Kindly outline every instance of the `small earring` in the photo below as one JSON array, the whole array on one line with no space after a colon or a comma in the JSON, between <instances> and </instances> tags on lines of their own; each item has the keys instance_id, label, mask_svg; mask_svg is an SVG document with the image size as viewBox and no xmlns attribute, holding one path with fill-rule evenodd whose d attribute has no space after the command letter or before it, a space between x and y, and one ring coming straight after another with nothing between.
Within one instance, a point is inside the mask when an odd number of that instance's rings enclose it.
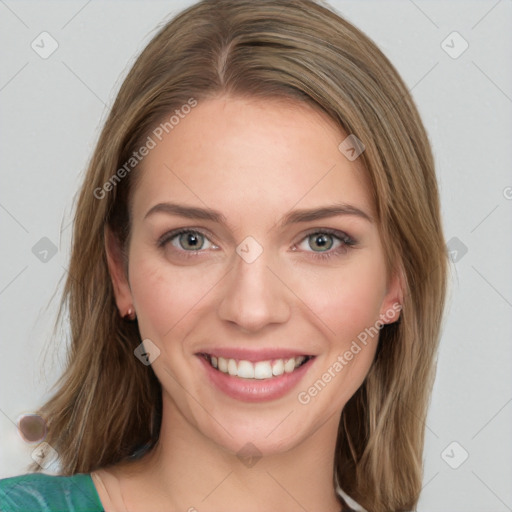
<instances>
[{"instance_id":1,"label":"small earring","mask_svg":"<svg viewBox=\"0 0 512 512\"><path fill-rule=\"evenodd\" d=\"M123 316L123 320L132 321L136 319L136 315L135 311L133 307L129 307L127 311Z\"/></svg>"}]
</instances>

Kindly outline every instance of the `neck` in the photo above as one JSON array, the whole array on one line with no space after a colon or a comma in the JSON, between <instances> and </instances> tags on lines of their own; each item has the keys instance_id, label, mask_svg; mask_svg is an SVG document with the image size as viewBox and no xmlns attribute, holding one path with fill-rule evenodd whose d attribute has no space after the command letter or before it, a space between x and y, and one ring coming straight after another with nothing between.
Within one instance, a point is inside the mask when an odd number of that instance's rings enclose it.
<instances>
[{"instance_id":1,"label":"neck","mask_svg":"<svg viewBox=\"0 0 512 512\"><path fill-rule=\"evenodd\" d=\"M289 512L309 510L319 510L337 512L341 509L341 503L336 495L333 482L334 454L339 419L339 415L334 415L311 435L283 453L271 453L261 456L255 447L248 443L238 454L227 450L210 439L186 421L169 399L164 398L162 423L159 441L152 451L141 460L153 501L168 504L167 509L188 510L222 510L226 512L243 510L249 512L274 509Z\"/></svg>"}]
</instances>

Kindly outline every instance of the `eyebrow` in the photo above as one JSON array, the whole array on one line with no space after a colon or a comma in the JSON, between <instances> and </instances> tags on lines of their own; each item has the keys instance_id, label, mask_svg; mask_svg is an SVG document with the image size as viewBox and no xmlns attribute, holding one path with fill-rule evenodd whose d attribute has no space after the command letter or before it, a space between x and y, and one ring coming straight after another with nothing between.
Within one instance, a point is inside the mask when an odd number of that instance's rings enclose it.
<instances>
[{"instance_id":1,"label":"eyebrow","mask_svg":"<svg viewBox=\"0 0 512 512\"><path fill-rule=\"evenodd\" d=\"M286 215L280 223L283 226L296 223L313 221L330 217L343 215L359 217L373 224L374 221L371 215L360 209L352 205L341 203L343 204L339 204L312 209L303 209L295 210Z\"/></svg>"},{"instance_id":2,"label":"eyebrow","mask_svg":"<svg viewBox=\"0 0 512 512\"><path fill-rule=\"evenodd\" d=\"M361 209L349 204L341 203L318 208L294 210L285 215L278 225L282 227L292 224L308 222L319 220L326 218L345 215L350 216L355 216L374 224L373 217ZM225 216L221 213L213 209L196 207L169 202L165 202L154 205L146 214L144 220L156 213L163 213L198 220L209 220L224 225L228 224Z\"/></svg>"}]
</instances>

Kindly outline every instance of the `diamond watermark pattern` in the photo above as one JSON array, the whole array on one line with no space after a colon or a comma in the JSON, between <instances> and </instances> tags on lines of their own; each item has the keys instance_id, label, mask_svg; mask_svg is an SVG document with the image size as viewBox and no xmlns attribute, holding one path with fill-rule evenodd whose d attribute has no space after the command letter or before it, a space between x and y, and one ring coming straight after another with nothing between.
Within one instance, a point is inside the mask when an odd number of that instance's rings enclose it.
<instances>
[{"instance_id":1,"label":"diamond watermark pattern","mask_svg":"<svg viewBox=\"0 0 512 512\"><path fill-rule=\"evenodd\" d=\"M355 135L351 134L339 144L338 148L340 152L344 154L344 155L349 161L353 161L357 159L364 151L365 147L361 140L356 137Z\"/></svg>"},{"instance_id":2,"label":"diamond watermark pattern","mask_svg":"<svg viewBox=\"0 0 512 512\"><path fill-rule=\"evenodd\" d=\"M256 465L258 461L262 458L262 455L258 448L252 443L248 442L237 452L237 456L239 459L246 467L251 468Z\"/></svg>"},{"instance_id":3,"label":"diamond watermark pattern","mask_svg":"<svg viewBox=\"0 0 512 512\"><path fill-rule=\"evenodd\" d=\"M144 365L148 366L154 362L160 355L160 351L156 344L154 344L150 339L146 339L137 346L138 347L134 350L134 354Z\"/></svg>"},{"instance_id":4,"label":"diamond watermark pattern","mask_svg":"<svg viewBox=\"0 0 512 512\"><path fill-rule=\"evenodd\" d=\"M31 44L31 48L43 59L47 59L58 49L59 45L57 41L47 32L43 31L33 40Z\"/></svg>"},{"instance_id":5,"label":"diamond watermark pattern","mask_svg":"<svg viewBox=\"0 0 512 512\"><path fill-rule=\"evenodd\" d=\"M457 59L468 49L469 45L468 43L459 32L453 30L441 43L441 48L453 59Z\"/></svg>"},{"instance_id":6,"label":"diamond watermark pattern","mask_svg":"<svg viewBox=\"0 0 512 512\"><path fill-rule=\"evenodd\" d=\"M31 454L32 459L38 464L41 468L46 469L58 459L58 454L56 450L50 445L46 442L43 442L34 449Z\"/></svg>"},{"instance_id":7,"label":"diamond watermark pattern","mask_svg":"<svg viewBox=\"0 0 512 512\"><path fill-rule=\"evenodd\" d=\"M447 242L446 246L450 259L453 263L457 263L465 256L468 251L468 247L457 237L453 237Z\"/></svg>"},{"instance_id":8,"label":"diamond watermark pattern","mask_svg":"<svg viewBox=\"0 0 512 512\"><path fill-rule=\"evenodd\" d=\"M469 453L456 441L452 441L441 453L441 458L453 469L457 469L469 458Z\"/></svg>"},{"instance_id":9,"label":"diamond watermark pattern","mask_svg":"<svg viewBox=\"0 0 512 512\"><path fill-rule=\"evenodd\" d=\"M42 237L32 248L32 252L41 262L46 263L54 257L58 250L51 240L46 237Z\"/></svg>"},{"instance_id":10,"label":"diamond watermark pattern","mask_svg":"<svg viewBox=\"0 0 512 512\"><path fill-rule=\"evenodd\" d=\"M252 263L263 253L263 248L252 236L248 236L237 246L236 251L239 256L247 263Z\"/></svg>"}]
</instances>

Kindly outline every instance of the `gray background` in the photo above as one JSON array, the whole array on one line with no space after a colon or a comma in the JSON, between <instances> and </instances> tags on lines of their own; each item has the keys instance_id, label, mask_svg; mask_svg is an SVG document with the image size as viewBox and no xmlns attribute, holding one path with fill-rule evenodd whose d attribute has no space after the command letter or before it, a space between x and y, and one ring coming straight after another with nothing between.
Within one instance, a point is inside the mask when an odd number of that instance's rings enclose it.
<instances>
[{"instance_id":1,"label":"gray background","mask_svg":"<svg viewBox=\"0 0 512 512\"><path fill-rule=\"evenodd\" d=\"M418 105L434 149L440 186L446 239L453 255L449 304L443 332L436 383L427 424L424 489L418 509L422 512L512 511L512 385L511 372L512 306L511 235L512 219L512 150L511 1L348 1L332 0L331 4L350 21L367 33L393 62L408 85ZM64 2L0 0L0 36L1 168L0 213L2 248L0 275L0 297L2 340L0 414L0 477L24 473L34 446L22 441L15 426L18 416L32 411L46 399L61 370L65 352L64 336L47 350L63 276L67 268L71 230L69 226L74 197L109 105L131 63L155 32L157 26L192 1L70 1ZM57 50L45 60L30 46L39 44L39 51L49 51L51 40L39 35L46 30L58 44ZM470 46L459 56L465 42L452 32L457 31Z\"/></svg>"}]
</instances>

